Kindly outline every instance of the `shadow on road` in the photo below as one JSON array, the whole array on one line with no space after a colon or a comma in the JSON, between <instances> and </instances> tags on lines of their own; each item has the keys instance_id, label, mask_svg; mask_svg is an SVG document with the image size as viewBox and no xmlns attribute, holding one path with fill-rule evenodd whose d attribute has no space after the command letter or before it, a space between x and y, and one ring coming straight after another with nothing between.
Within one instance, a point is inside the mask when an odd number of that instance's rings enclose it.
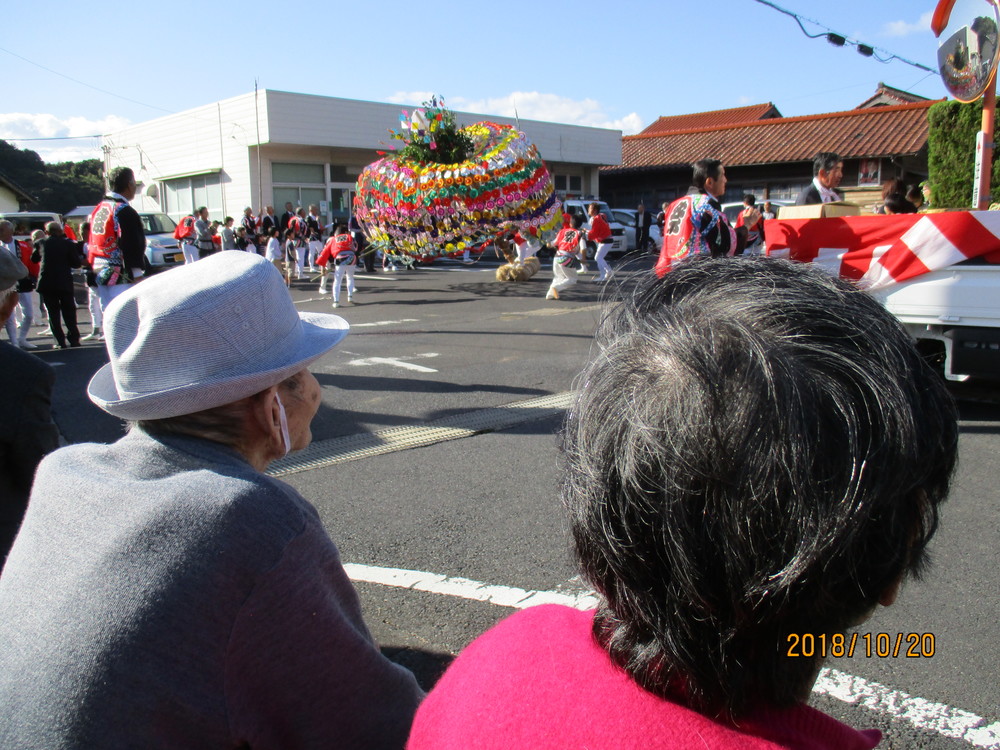
<instances>
[{"instance_id":1,"label":"shadow on road","mask_svg":"<svg viewBox=\"0 0 1000 750\"><path fill-rule=\"evenodd\" d=\"M419 684L423 690L428 691L434 686L455 657L450 654L406 647L384 647L380 650L389 660L406 668L413 672Z\"/></svg>"}]
</instances>

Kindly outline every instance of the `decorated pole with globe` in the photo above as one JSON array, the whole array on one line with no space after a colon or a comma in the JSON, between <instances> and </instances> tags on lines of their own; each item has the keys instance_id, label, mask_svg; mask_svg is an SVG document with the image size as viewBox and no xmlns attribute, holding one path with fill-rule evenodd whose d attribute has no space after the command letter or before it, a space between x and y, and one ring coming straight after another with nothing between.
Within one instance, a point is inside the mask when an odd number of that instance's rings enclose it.
<instances>
[{"instance_id":1,"label":"decorated pole with globe","mask_svg":"<svg viewBox=\"0 0 1000 750\"><path fill-rule=\"evenodd\" d=\"M393 137L405 144L364 168L358 180L353 213L362 224L370 243L388 252L422 258L451 254L490 240L504 231L555 228L561 215L552 179L535 146L515 127L486 121L458 129L453 112L444 108L443 100L433 98L411 114L403 110L400 130L391 132Z\"/></svg>"}]
</instances>

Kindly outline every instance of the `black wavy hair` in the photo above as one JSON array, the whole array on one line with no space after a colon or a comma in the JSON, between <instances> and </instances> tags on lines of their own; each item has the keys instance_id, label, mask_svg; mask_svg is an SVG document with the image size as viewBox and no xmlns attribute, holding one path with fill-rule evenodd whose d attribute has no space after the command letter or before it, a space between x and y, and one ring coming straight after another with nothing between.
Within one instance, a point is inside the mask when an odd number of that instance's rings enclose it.
<instances>
[{"instance_id":1,"label":"black wavy hair","mask_svg":"<svg viewBox=\"0 0 1000 750\"><path fill-rule=\"evenodd\" d=\"M958 433L955 406L940 377L922 360L902 326L872 297L814 267L771 259L697 258L681 264L661 279L652 275L603 320L596 337L598 354L581 376L580 396L567 417L562 440L567 463L562 492L581 569L603 599L594 622L595 638L643 688L713 716L737 718L760 706L785 706L806 700L820 661L786 656L790 633L836 634L860 622L907 573L919 573L955 465Z\"/></svg>"}]
</instances>

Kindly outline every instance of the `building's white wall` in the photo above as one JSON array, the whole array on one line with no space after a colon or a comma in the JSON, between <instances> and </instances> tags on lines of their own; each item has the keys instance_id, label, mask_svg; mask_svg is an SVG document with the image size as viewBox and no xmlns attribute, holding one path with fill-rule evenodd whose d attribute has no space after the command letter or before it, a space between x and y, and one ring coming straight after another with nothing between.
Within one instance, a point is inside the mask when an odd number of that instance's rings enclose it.
<instances>
[{"instance_id":1,"label":"building's white wall","mask_svg":"<svg viewBox=\"0 0 1000 750\"><path fill-rule=\"evenodd\" d=\"M259 208L272 202L274 188L271 177L271 162L326 163L347 168L353 179L390 141L389 130L398 128L401 107L397 105L267 90L258 93L255 117L255 95L251 93L143 123L103 137L108 170L120 165L131 167L144 187L180 176L220 172L224 213L238 218L246 205ZM584 175L584 182L597 194L597 166L621 164L621 131L542 122L456 112L462 126L486 119L520 126L547 162L556 163L561 172ZM164 211L162 194L144 189L134 203L139 210ZM258 124L261 161L258 176ZM175 214L179 207L169 207Z\"/></svg>"},{"instance_id":2,"label":"building's white wall","mask_svg":"<svg viewBox=\"0 0 1000 750\"><path fill-rule=\"evenodd\" d=\"M0 212L5 213L11 213L18 212L20 207L16 193L5 186L0 185Z\"/></svg>"},{"instance_id":3,"label":"building's white wall","mask_svg":"<svg viewBox=\"0 0 1000 750\"><path fill-rule=\"evenodd\" d=\"M389 130L399 128L400 105L368 102L267 90L266 94L270 139L276 143L381 149L390 143ZM621 131L528 120L461 112L456 112L456 120L462 126L485 120L519 126L538 149L543 159L594 165L621 165Z\"/></svg>"},{"instance_id":4,"label":"building's white wall","mask_svg":"<svg viewBox=\"0 0 1000 750\"><path fill-rule=\"evenodd\" d=\"M251 166L252 147L256 144L257 132L254 114L254 94L250 93L182 113L157 119L105 136L104 143L107 150L106 162L109 170L117 166L130 166L136 173L137 179L146 185L179 176L221 170L225 213L236 216L251 200ZM143 192L136 202L138 210L162 210L162 196L150 197ZM264 92L260 92L260 140L267 142L267 123Z\"/></svg>"}]
</instances>

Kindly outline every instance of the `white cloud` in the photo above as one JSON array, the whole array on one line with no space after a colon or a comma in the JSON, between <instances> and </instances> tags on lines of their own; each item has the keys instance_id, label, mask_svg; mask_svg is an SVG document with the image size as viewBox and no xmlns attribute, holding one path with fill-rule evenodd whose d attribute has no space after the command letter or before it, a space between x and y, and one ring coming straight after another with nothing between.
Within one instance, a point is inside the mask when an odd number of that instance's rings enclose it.
<instances>
[{"instance_id":1,"label":"white cloud","mask_svg":"<svg viewBox=\"0 0 1000 750\"><path fill-rule=\"evenodd\" d=\"M9 141L16 147L36 151L45 162L74 161L92 158L101 158L100 137L87 137L120 130L131 123L127 120L112 114L99 120L77 117L60 118L52 114L8 113L0 115L0 138ZM38 138L60 140L17 140Z\"/></svg>"},{"instance_id":2,"label":"white cloud","mask_svg":"<svg viewBox=\"0 0 1000 750\"><path fill-rule=\"evenodd\" d=\"M508 117L518 117L528 119L621 130L627 135L639 132L646 125L635 111L617 119L611 117L600 102L592 99L576 100L552 94L537 92L515 92L502 97L479 99L470 99L462 97L448 97L445 105L455 110ZM397 92L386 99L390 102L415 105L431 98L431 92Z\"/></svg>"},{"instance_id":3,"label":"white cloud","mask_svg":"<svg viewBox=\"0 0 1000 750\"><path fill-rule=\"evenodd\" d=\"M884 35L892 37L900 37L922 32L930 32L930 25L933 13L931 10L921 15L916 22L912 23L900 20L891 22L886 25L883 30Z\"/></svg>"}]
</instances>

